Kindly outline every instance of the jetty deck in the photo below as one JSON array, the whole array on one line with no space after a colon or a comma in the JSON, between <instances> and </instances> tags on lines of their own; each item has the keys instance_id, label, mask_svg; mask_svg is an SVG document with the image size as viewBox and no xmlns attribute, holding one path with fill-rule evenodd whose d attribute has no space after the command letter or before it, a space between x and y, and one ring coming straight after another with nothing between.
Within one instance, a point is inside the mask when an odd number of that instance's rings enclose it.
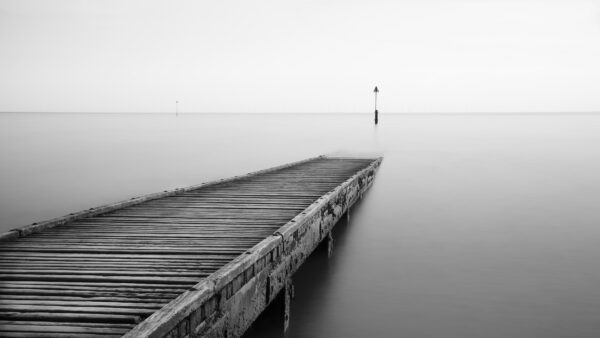
<instances>
[{"instance_id":1,"label":"jetty deck","mask_svg":"<svg viewBox=\"0 0 600 338\"><path fill-rule=\"evenodd\" d=\"M328 237L334 224L370 185L381 159L335 158L319 157L242 176L141 197L85 211L11 231L0 235L0 337L82 337L131 336L164 337L239 336L257 316L289 282L291 275L320 241Z\"/></svg>"}]
</instances>

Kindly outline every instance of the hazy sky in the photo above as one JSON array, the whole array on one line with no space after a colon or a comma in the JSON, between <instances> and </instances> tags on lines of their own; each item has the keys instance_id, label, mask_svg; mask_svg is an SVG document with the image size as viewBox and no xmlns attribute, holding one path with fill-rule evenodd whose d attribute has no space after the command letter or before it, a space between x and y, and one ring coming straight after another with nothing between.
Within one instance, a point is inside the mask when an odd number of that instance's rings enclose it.
<instances>
[{"instance_id":1,"label":"hazy sky","mask_svg":"<svg viewBox=\"0 0 600 338\"><path fill-rule=\"evenodd\" d=\"M0 0L0 111L25 111L170 112L178 99L181 110L189 112L371 112L373 103L372 90L376 84L380 89L380 111L385 112L480 112L600 111L600 1L569 0L541 1L522 0L480 1L431 0L395 1L371 0L243 1L124 1Z\"/></svg>"}]
</instances>

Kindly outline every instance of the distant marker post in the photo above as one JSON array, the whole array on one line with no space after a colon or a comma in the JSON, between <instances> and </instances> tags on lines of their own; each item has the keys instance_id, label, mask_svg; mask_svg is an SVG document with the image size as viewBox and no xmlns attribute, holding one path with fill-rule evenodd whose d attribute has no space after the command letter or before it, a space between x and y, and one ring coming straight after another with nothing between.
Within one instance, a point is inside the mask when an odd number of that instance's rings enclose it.
<instances>
[{"instance_id":1,"label":"distant marker post","mask_svg":"<svg viewBox=\"0 0 600 338\"><path fill-rule=\"evenodd\" d=\"M374 104L375 112L374 110L375 118L374 120L376 125L378 124L378 118L377 101L377 96L379 91L377 86L375 86L374 91L374 98L375 102Z\"/></svg>"},{"instance_id":2,"label":"distant marker post","mask_svg":"<svg viewBox=\"0 0 600 338\"><path fill-rule=\"evenodd\" d=\"M178 101L176 101L176 116L178 116Z\"/></svg>"}]
</instances>

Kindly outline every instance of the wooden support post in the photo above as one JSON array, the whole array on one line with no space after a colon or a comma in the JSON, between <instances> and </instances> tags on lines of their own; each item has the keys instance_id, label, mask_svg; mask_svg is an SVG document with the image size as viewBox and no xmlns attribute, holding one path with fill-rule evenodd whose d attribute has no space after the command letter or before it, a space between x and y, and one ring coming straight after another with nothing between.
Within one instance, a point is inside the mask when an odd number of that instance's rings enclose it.
<instances>
[{"instance_id":1,"label":"wooden support post","mask_svg":"<svg viewBox=\"0 0 600 338\"><path fill-rule=\"evenodd\" d=\"M327 236L327 241L328 257L331 257L333 250L334 240L332 235L332 231L330 231Z\"/></svg>"},{"instance_id":2,"label":"wooden support post","mask_svg":"<svg viewBox=\"0 0 600 338\"><path fill-rule=\"evenodd\" d=\"M350 206L346 212L346 218L348 219L346 219L348 223L350 220Z\"/></svg>"},{"instance_id":3,"label":"wooden support post","mask_svg":"<svg viewBox=\"0 0 600 338\"><path fill-rule=\"evenodd\" d=\"M283 308L284 314L284 332L286 332L289 326L290 316L291 301L294 297L294 287L291 278L287 278L283 292L284 292L284 304Z\"/></svg>"}]
</instances>

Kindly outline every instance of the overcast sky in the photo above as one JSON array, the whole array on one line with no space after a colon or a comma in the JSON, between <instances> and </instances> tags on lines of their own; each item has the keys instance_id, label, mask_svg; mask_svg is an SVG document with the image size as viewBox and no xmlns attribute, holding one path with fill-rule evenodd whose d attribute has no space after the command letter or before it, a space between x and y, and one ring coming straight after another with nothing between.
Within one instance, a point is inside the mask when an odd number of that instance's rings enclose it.
<instances>
[{"instance_id":1,"label":"overcast sky","mask_svg":"<svg viewBox=\"0 0 600 338\"><path fill-rule=\"evenodd\" d=\"M568 0L533 1L529 0L475 1L446 0L396 1L372 0L242 1L124 1L0 0L0 111L133 112L171 112L179 99L181 110L187 112L371 112L373 104L372 89L377 84L380 89L380 112L600 112L600 1Z\"/></svg>"}]
</instances>

